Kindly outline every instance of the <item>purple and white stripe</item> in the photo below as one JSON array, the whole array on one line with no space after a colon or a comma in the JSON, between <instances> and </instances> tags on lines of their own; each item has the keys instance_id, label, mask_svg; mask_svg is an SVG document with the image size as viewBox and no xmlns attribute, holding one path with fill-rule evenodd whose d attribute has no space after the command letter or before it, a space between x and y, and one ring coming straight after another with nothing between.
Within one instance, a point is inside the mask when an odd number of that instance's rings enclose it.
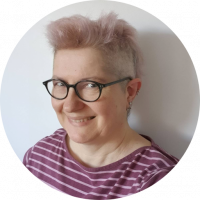
<instances>
[{"instance_id":1,"label":"purple and white stripe","mask_svg":"<svg viewBox=\"0 0 200 200\"><path fill-rule=\"evenodd\" d=\"M124 158L109 165L97 168L88 168L83 166L79 163L70 155L65 143L65 139L66 133L64 129L59 129L53 134L41 140L34 146L27 151L24 157L23 163L31 172L45 183L55 189L73 196L89 199L111 199L118 198L133 194L143 190L154 184L166 175L177 163L178 159L168 154L157 145L148 137L143 135L146 138L151 141L152 145L151 147L143 147L130 154Z\"/></svg>"}]
</instances>

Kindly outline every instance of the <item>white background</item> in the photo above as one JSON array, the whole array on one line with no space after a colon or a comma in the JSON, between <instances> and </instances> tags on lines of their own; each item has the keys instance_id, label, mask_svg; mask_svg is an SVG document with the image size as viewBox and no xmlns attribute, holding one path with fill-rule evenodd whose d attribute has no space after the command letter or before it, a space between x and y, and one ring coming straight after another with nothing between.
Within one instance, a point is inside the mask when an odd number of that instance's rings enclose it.
<instances>
[{"instance_id":1,"label":"white background","mask_svg":"<svg viewBox=\"0 0 200 200\"><path fill-rule=\"evenodd\" d=\"M136 28L139 34L139 39L145 61L143 82L139 97L138 95L133 103L133 108L129 120L130 126L139 133L150 136L153 140L168 152L180 159L185 152L191 140L196 127L198 115L199 100L198 83L194 68L191 60L185 48L178 38L170 29L154 16L138 8L125 4L115 2L95 1L76 4L62 8L49 15L41 20L27 31L15 48L12 53L7 64L2 81L1 96L1 110L4 127L12 147L21 160L28 149L45 136L50 135L56 130L61 127L58 121L50 102L51 98L42 84L42 82L52 77L53 54L45 36L46 26L50 21L58 19L65 16L70 16L77 13L95 18L99 17L101 11L108 12L114 10L121 18L126 20Z\"/></svg>"}]
</instances>

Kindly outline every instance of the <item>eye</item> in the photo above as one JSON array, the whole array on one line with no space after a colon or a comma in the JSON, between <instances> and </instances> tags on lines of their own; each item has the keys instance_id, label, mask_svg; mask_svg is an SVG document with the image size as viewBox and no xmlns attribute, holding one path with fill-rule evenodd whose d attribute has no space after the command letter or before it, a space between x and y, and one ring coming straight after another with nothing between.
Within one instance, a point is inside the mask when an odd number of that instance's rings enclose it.
<instances>
[{"instance_id":1,"label":"eye","mask_svg":"<svg viewBox=\"0 0 200 200\"><path fill-rule=\"evenodd\" d=\"M62 86L65 86L64 83L63 83L59 81L53 81L53 85L56 86L60 86L58 87Z\"/></svg>"},{"instance_id":2,"label":"eye","mask_svg":"<svg viewBox=\"0 0 200 200\"><path fill-rule=\"evenodd\" d=\"M86 88L94 88L98 86L94 83L88 83L86 86Z\"/></svg>"}]
</instances>

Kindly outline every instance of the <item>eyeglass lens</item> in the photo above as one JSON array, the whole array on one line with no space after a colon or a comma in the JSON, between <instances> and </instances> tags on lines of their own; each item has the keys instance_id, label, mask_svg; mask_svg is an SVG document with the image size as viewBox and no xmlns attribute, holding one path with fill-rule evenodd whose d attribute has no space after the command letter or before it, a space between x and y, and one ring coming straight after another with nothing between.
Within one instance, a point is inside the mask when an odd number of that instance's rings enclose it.
<instances>
[{"instance_id":1,"label":"eyeglass lens","mask_svg":"<svg viewBox=\"0 0 200 200\"><path fill-rule=\"evenodd\" d=\"M76 86L76 89L78 93L77 95L84 100L89 101L94 101L98 98L100 94L100 90L98 85L96 83L88 81L81 81L83 82L79 82ZM60 99L62 99L67 95L68 91L67 91L68 89L65 84L61 81L57 80L51 80L53 81L49 81L47 85L48 90L53 97Z\"/></svg>"}]
</instances>

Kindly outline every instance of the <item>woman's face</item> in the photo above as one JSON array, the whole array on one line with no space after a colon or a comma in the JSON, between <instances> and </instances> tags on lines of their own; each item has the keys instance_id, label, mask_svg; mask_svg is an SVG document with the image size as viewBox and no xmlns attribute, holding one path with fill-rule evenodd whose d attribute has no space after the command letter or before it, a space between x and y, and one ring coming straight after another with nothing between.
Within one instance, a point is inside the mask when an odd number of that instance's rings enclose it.
<instances>
[{"instance_id":1,"label":"woman's face","mask_svg":"<svg viewBox=\"0 0 200 200\"><path fill-rule=\"evenodd\" d=\"M119 83L105 88L102 91L101 96L96 102L86 102L80 99L76 94L74 89L70 87L67 98L63 100L59 100L52 98L52 105L62 126L67 132L69 136L74 142L81 143L90 143L99 139L113 138L115 134L126 122L126 108L127 104L126 95ZM102 83L106 83L118 80L114 75L106 73L106 68L99 52L91 48L83 48L81 49L61 50L57 51L54 60L53 78L61 79L62 80L69 84L74 84L81 80L87 79L88 80L93 80Z\"/></svg>"}]
</instances>

